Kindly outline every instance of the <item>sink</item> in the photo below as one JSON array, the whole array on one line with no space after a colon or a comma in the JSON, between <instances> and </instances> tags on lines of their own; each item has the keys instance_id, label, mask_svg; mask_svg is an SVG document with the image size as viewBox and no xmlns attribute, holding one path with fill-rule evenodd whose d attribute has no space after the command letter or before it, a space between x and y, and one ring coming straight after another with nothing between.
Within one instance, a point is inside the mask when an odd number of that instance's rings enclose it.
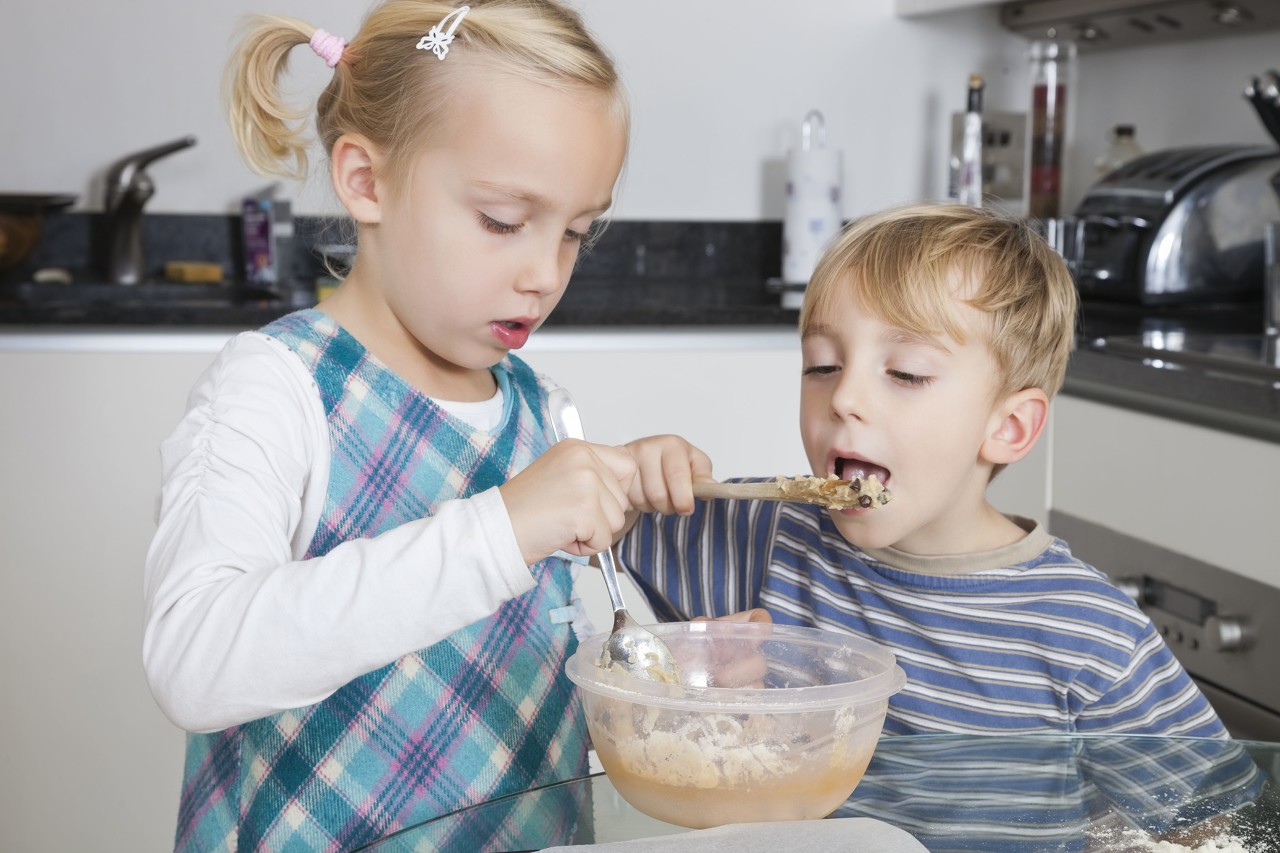
<instances>
[{"instance_id":1,"label":"sink","mask_svg":"<svg viewBox=\"0 0 1280 853\"><path fill-rule=\"evenodd\" d=\"M84 282L68 284L54 283L20 282L15 284L0 285L0 302L49 307L71 305L81 306L98 304L183 305L237 305L259 302L278 302L283 297L277 292L238 283L202 284L163 282L142 283L134 285L121 285L96 282Z\"/></svg>"}]
</instances>

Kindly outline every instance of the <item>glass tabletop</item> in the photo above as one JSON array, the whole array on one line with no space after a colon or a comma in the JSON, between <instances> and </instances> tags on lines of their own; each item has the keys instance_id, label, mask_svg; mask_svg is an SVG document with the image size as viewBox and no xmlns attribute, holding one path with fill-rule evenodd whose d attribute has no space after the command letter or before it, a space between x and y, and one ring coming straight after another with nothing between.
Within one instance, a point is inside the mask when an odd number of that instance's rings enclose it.
<instances>
[{"instance_id":1,"label":"glass tabletop","mask_svg":"<svg viewBox=\"0 0 1280 853\"><path fill-rule=\"evenodd\" d=\"M931 851L987 851L991 853L1110 852L1280 853L1280 743L1135 736L1017 736L924 735L883 737L863 779L848 800L831 817L871 817L907 831ZM599 773L494 800L404 829L362 849L374 851L527 851L659 837L692 831L655 820L632 808L610 785L607 776Z\"/></svg>"}]
</instances>

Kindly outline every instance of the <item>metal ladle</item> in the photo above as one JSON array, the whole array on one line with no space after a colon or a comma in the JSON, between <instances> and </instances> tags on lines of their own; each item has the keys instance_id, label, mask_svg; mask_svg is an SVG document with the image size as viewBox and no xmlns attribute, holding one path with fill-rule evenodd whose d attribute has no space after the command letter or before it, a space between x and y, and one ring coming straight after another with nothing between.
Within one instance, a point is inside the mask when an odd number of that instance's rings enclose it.
<instances>
[{"instance_id":1,"label":"metal ladle","mask_svg":"<svg viewBox=\"0 0 1280 853\"><path fill-rule=\"evenodd\" d=\"M639 678L679 684L678 668L673 654L661 639L635 621L625 607L618 581L616 564L611 549L606 549L597 555L614 611L614 621L612 631L605 642L599 664L604 669L620 669ZM548 406L556 441L568 438L585 439L580 417L570 394L564 388L557 388L549 393Z\"/></svg>"}]
</instances>

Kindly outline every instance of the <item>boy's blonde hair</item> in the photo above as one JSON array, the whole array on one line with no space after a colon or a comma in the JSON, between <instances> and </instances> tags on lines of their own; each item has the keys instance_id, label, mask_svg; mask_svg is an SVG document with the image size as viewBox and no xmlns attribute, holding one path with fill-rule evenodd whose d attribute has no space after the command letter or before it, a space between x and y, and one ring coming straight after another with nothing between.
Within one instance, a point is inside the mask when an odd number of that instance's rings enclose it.
<instances>
[{"instance_id":1,"label":"boy's blonde hair","mask_svg":"<svg viewBox=\"0 0 1280 853\"><path fill-rule=\"evenodd\" d=\"M456 29L446 59L440 60L429 50L417 49L417 42L456 8L454 3L435 0L386 0L370 11L342 55L316 105L316 130L327 155L341 136L350 133L366 137L386 155L391 187L405 176L405 166L452 110L467 109L456 97L451 83L470 69L484 68L554 86L601 94L626 127L630 119L615 64L585 28L579 14L554 0L469 0L470 10ZM257 15L249 20L227 70L224 85L232 131L249 165L261 173L300 178L307 173L307 141L303 124L307 112L288 105L279 88L292 48L307 44L317 28L294 18Z\"/></svg>"},{"instance_id":2,"label":"boy's blonde hair","mask_svg":"<svg viewBox=\"0 0 1280 853\"><path fill-rule=\"evenodd\" d=\"M835 301L851 292L885 323L922 334L945 334L962 343L966 336L951 304L956 295L985 315L988 342L1000 369L999 394L1037 387L1051 397L1061 388L1075 332L1077 292L1064 260L1024 221L996 214L990 210L955 204L919 204L882 211L850 223L822 256L808 285L799 323L802 331L830 316Z\"/></svg>"}]
</instances>

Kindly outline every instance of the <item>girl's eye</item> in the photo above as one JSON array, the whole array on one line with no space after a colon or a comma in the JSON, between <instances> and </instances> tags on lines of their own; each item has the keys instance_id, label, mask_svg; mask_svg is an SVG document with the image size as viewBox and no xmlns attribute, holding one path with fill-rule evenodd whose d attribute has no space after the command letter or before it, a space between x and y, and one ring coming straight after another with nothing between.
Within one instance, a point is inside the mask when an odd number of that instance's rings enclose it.
<instances>
[{"instance_id":1,"label":"girl's eye","mask_svg":"<svg viewBox=\"0 0 1280 853\"><path fill-rule=\"evenodd\" d=\"M803 367L802 376L821 376L834 374L840 369L834 365L816 365Z\"/></svg>"},{"instance_id":2,"label":"girl's eye","mask_svg":"<svg viewBox=\"0 0 1280 853\"><path fill-rule=\"evenodd\" d=\"M565 240L569 242L581 242L589 239L590 235L597 232L601 222L597 220L591 222L586 228L581 231L570 229L565 229Z\"/></svg>"},{"instance_id":3,"label":"girl's eye","mask_svg":"<svg viewBox=\"0 0 1280 853\"><path fill-rule=\"evenodd\" d=\"M477 217L482 227L494 234L507 235L516 233L522 229L523 224L508 224L495 219L481 212L477 212Z\"/></svg>"},{"instance_id":4,"label":"girl's eye","mask_svg":"<svg viewBox=\"0 0 1280 853\"><path fill-rule=\"evenodd\" d=\"M904 384L915 387L925 386L929 384L933 381L934 377L917 375L897 370L888 370L887 373L895 380Z\"/></svg>"}]
</instances>

